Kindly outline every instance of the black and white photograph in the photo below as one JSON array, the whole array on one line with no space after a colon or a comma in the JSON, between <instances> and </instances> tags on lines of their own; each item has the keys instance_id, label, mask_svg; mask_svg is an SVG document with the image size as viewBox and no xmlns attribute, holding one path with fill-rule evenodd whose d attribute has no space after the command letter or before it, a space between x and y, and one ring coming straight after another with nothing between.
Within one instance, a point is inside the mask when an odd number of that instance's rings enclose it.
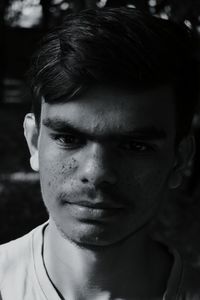
<instances>
[{"instance_id":1,"label":"black and white photograph","mask_svg":"<svg viewBox=\"0 0 200 300\"><path fill-rule=\"evenodd\" d=\"M0 207L0 300L200 300L200 76L200 0L1 0L0 5Z\"/></svg>"}]
</instances>

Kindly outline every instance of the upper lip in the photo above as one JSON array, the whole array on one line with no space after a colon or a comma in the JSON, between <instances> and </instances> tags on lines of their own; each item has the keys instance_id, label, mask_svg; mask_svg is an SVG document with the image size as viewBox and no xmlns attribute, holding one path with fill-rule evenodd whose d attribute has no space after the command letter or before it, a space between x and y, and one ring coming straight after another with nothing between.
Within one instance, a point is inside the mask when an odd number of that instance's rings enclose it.
<instances>
[{"instance_id":1,"label":"upper lip","mask_svg":"<svg viewBox=\"0 0 200 300\"><path fill-rule=\"evenodd\" d=\"M81 206L94 209L117 209L122 208L122 205L121 205L114 203L109 203L105 201L98 202L83 200L82 201L72 202L67 202L74 205L76 205Z\"/></svg>"}]
</instances>

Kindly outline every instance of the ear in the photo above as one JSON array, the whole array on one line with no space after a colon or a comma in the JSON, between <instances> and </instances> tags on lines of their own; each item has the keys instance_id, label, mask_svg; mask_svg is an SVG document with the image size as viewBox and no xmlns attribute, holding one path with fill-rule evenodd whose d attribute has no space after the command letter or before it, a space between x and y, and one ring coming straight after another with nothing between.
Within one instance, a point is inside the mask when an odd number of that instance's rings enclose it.
<instances>
[{"instance_id":1,"label":"ear","mask_svg":"<svg viewBox=\"0 0 200 300\"><path fill-rule=\"evenodd\" d=\"M195 140L193 135L189 134L188 136L182 139L180 143L176 146L174 166L170 175L168 184L170 189L174 189L180 186L185 175L189 167L191 166L192 162L195 152Z\"/></svg>"},{"instance_id":2,"label":"ear","mask_svg":"<svg viewBox=\"0 0 200 300\"><path fill-rule=\"evenodd\" d=\"M38 151L38 137L39 135L38 130L36 124L35 117L33 113L30 113L25 116L23 127L24 125L24 134L27 142L31 157L30 158L30 164L32 169L37 172L38 171L39 171Z\"/></svg>"}]
</instances>

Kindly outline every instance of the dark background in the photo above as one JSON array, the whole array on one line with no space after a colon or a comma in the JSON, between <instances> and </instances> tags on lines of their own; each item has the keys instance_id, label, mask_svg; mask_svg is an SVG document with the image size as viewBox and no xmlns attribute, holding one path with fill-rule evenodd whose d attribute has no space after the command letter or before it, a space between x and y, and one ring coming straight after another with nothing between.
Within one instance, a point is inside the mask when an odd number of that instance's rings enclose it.
<instances>
[{"instance_id":1,"label":"dark background","mask_svg":"<svg viewBox=\"0 0 200 300\"><path fill-rule=\"evenodd\" d=\"M77 11L90 7L117 6L128 6L136 7L163 18L171 18L177 22L184 23L192 29L196 35L200 36L200 0L194 0L112 0L103 0L99 1L91 0L48 0L1 0L0 7L0 132L0 156L1 160L0 177L0 244L15 238L24 234L48 218L46 211L42 203L39 185L38 175L32 172L29 166L29 155L23 135L23 119L26 112L30 111L31 103L31 98L26 80L26 75L30 62L30 58L37 46L38 40L48 29L62 20L63 16L73 11ZM171 198L161 213L156 224L156 232L178 248L188 263L198 270L200 266L200 165L200 153L199 149L200 131L199 111L197 110L193 124L196 138L197 150L193 164L189 166L185 182L181 189L172 194ZM200 59L197 50L197 63Z\"/></svg>"}]
</instances>

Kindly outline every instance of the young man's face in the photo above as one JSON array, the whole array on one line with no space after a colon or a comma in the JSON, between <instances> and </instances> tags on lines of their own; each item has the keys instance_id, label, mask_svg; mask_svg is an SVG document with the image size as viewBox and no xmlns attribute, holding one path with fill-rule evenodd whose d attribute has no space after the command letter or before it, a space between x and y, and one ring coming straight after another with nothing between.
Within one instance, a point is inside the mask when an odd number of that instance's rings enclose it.
<instances>
[{"instance_id":1,"label":"young man's face","mask_svg":"<svg viewBox=\"0 0 200 300\"><path fill-rule=\"evenodd\" d=\"M175 114L173 94L169 87L163 87L137 93L127 89L112 87L99 86L93 88L77 99L67 103L53 104L42 103L41 122L38 143L38 149L32 150L33 160L37 160L37 153L39 166L42 194L46 206L49 212L51 221L53 220L64 236L75 242L85 245L110 245L119 241L134 233L151 219L155 213L160 202L166 195L168 188L168 183L176 165L175 146Z\"/></svg>"}]
</instances>

